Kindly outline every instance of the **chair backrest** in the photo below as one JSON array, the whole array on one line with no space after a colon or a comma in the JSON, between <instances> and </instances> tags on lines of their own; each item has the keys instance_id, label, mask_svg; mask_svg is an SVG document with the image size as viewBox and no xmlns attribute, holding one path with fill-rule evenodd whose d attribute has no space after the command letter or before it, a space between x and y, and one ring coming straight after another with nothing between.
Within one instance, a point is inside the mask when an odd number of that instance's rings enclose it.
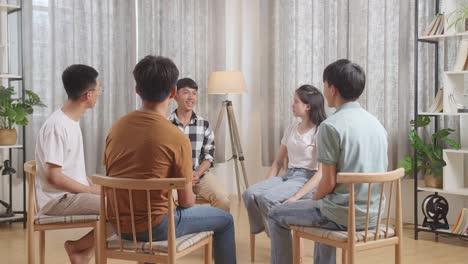
<instances>
[{"instance_id":1,"label":"chair backrest","mask_svg":"<svg viewBox=\"0 0 468 264\"><path fill-rule=\"evenodd\" d=\"M174 206L172 194L172 190L177 189L184 189L187 180L180 178L144 179L119 178L96 175L91 177L92 182L101 186L100 224L101 234L105 234L105 223L110 221L111 216L107 215L108 209L112 210L117 228L119 243L119 249L123 252L123 246L120 217L123 215L119 208L119 203L117 202L116 193L118 189L121 196L123 191L127 190L130 212L132 233L134 249L137 253L137 248L134 202L134 191L142 191L146 192L148 230L149 246L149 252L152 252L152 222L151 199L150 191L159 190L168 190L168 251L169 255L175 255L175 236L174 213ZM107 196L112 192L112 197Z\"/></svg>"},{"instance_id":2,"label":"chair backrest","mask_svg":"<svg viewBox=\"0 0 468 264\"><path fill-rule=\"evenodd\" d=\"M24 165L24 172L26 173L28 185L28 219L33 219L36 214L38 209L37 205L37 201L35 185L36 168L36 164L35 160L29 160L31 161L27 161Z\"/></svg>"},{"instance_id":3,"label":"chair backrest","mask_svg":"<svg viewBox=\"0 0 468 264\"><path fill-rule=\"evenodd\" d=\"M350 184L348 218L348 234L350 239L347 241L353 244L356 230L355 211L355 184L367 184L368 188L365 229L364 243L368 241L369 225L369 220L371 205L371 191L373 186L379 187L380 184L379 192L380 194L375 235L374 236L374 240L381 239L379 235L379 231L381 223L382 204L386 185L389 186L389 194L386 212L385 235L384 239L388 238L389 230L392 201L392 195L394 191L394 185L396 185L395 195L396 203L394 208L395 210L395 228L396 236L400 237L402 228L401 195L401 179L404 175L404 170L401 168L393 171L382 173L338 173L337 178L337 183Z\"/></svg>"}]
</instances>

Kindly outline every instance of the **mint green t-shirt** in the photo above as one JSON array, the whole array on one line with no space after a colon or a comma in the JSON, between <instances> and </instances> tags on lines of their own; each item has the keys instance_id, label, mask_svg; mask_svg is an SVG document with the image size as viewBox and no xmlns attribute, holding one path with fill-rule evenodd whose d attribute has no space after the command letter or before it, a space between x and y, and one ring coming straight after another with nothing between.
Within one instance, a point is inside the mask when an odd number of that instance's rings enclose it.
<instances>
[{"instance_id":1,"label":"mint green t-shirt","mask_svg":"<svg viewBox=\"0 0 468 264\"><path fill-rule=\"evenodd\" d=\"M387 133L385 129L376 118L361 107L359 103L355 102L350 102L343 105L332 115L321 124L317 138L317 156L318 162L332 165L336 165L337 172L370 173L386 172L388 164L387 147ZM333 221L341 225L348 226L348 221L349 189L349 184L337 184L334 191L323 198L321 204L321 211L324 216ZM355 193L356 227L359 229L364 228L366 218L366 214L368 190L368 184L355 184ZM373 184L371 188L370 221L371 226L375 225L377 218L380 193L380 188L379 184Z\"/></svg>"}]
</instances>

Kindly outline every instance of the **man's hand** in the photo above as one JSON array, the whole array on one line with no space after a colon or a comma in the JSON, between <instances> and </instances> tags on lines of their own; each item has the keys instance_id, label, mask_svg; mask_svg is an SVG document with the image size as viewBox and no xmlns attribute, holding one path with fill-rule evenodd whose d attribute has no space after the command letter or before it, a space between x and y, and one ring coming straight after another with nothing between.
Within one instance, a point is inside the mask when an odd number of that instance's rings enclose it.
<instances>
[{"instance_id":1,"label":"man's hand","mask_svg":"<svg viewBox=\"0 0 468 264\"><path fill-rule=\"evenodd\" d=\"M90 193L93 194L100 195L101 191L101 186L93 183L90 183Z\"/></svg>"},{"instance_id":2,"label":"man's hand","mask_svg":"<svg viewBox=\"0 0 468 264\"><path fill-rule=\"evenodd\" d=\"M194 171L193 174L192 185L195 185L199 183L200 182L200 178L201 174L197 171Z\"/></svg>"}]
</instances>

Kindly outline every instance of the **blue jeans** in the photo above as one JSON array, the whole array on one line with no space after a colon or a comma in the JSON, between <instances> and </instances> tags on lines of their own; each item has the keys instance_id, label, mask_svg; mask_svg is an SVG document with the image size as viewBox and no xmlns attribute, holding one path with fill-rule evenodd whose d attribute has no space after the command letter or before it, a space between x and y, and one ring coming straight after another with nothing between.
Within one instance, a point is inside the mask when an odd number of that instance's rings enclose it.
<instances>
[{"instance_id":1,"label":"blue jeans","mask_svg":"<svg viewBox=\"0 0 468 264\"><path fill-rule=\"evenodd\" d=\"M319 201L309 200L302 200L291 203L278 205L272 208L268 216L268 224L270 229L271 245L271 264L286 264L293 263L292 254L292 242L290 225L294 225L316 227L326 229L343 231L348 229L345 226L339 225L322 215L319 208ZM314 253L314 264L336 264L336 248L315 242Z\"/></svg>"},{"instance_id":2,"label":"blue jeans","mask_svg":"<svg viewBox=\"0 0 468 264\"><path fill-rule=\"evenodd\" d=\"M266 227L267 229L266 223L269 210L274 206L279 204L292 196L314 175L316 171L302 168L289 168L284 176L276 176L269 179L250 186L243 194L243 199L248 215L250 227L250 234L256 234L262 232ZM312 194L308 194L301 199L310 198Z\"/></svg>"},{"instance_id":3,"label":"blue jeans","mask_svg":"<svg viewBox=\"0 0 468 264\"><path fill-rule=\"evenodd\" d=\"M215 263L236 264L236 256L235 233L232 215L220 209L209 206L202 206L196 205L189 208L184 208L178 207L174 214L176 237L204 231L214 231L213 248ZM152 233L153 237L153 241L158 241L167 240L168 222L168 216L166 213L158 225L153 227ZM148 232L144 231L136 234L137 241L149 242ZM132 240L132 234L121 234L124 239Z\"/></svg>"}]
</instances>

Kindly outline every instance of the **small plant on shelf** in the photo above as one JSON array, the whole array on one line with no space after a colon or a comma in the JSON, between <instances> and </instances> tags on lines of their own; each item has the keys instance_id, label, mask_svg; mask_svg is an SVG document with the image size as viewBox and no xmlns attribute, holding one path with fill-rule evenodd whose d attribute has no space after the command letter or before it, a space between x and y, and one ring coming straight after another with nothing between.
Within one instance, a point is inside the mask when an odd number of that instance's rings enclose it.
<instances>
[{"instance_id":1,"label":"small plant on shelf","mask_svg":"<svg viewBox=\"0 0 468 264\"><path fill-rule=\"evenodd\" d=\"M453 27L462 22L464 23L462 24L465 32L468 30L468 2L464 1L457 9L452 12L449 13L446 18L448 24L447 29L448 30Z\"/></svg>"},{"instance_id":2,"label":"small plant on shelf","mask_svg":"<svg viewBox=\"0 0 468 264\"><path fill-rule=\"evenodd\" d=\"M25 90L25 97L23 101L22 98L14 98L15 92L14 87L5 87L0 85L0 145L12 145L16 144L17 134L15 127L15 125L22 126L26 126L28 122L27 116L33 113L33 106L45 107L45 105L37 94L29 90Z\"/></svg>"}]
</instances>

